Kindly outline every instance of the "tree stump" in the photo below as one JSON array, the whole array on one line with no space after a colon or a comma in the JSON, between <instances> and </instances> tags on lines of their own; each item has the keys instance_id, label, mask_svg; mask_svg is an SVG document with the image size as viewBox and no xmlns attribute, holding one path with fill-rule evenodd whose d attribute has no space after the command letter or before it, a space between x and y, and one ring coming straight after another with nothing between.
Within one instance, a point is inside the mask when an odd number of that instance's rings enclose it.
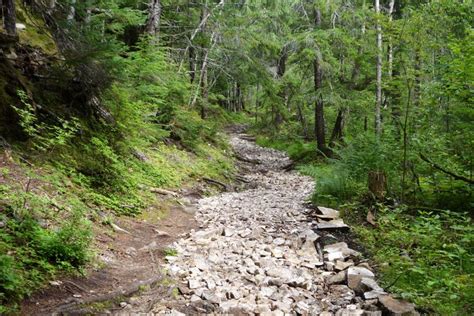
<instances>
[{"instance_id":1,"label":"tree stump","mask_svg":"<svg viewBox=\"0 0 474 316\"><path fill-rule=\"evenodd\" d=\"M387 178L385 172L381 171L370 171L368 175L368 188L370 192L374 195L376 199L380 200L384 198L386 192L387 186Z\"/></svg>"}]
</instances>

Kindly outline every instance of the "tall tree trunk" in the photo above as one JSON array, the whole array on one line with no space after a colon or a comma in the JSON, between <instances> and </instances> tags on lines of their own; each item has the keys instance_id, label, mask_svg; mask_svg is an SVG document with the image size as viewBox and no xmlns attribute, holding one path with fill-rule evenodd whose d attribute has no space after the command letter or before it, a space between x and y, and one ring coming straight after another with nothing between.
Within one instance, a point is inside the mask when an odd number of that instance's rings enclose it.
<instances>
[{"instance_id":1,"label":"tall tree trunk","mask_svg":"<svg viewBox=\"0 0 474 316\"><path fill-rule=\"evenodd\" d=\"M334 147L335 143L341 141L343 137L344 117L344 110L340 109L337 116L334 126L331 136L330 143L330 147Z\"/></svg>"},{"instance_id":2,"label":"tall tree trunk","mask_svg":"<svg viewBox=\"0 0 474 316\"><path fill-rule=\"evenodd\" d=\"M377 17L376 27L377 39L377 50L376 73L376 95L375 118L375 130L377 137L381 137L382 127L381 111L382 101L382 31L380 21L380 0L375 0L375 10Z\"/></svg>"},{"instance_id":3,"label":"tall tree trunk","mask_svg":"<svg viewBox=\"0 0 474 316\"><path fill-rule=\"evenodd\" d=\"M201 78L200 82L201 86L201 93L202 97L201 102L201 117L202 119L206 118L207 112L206 114L207 109L208 99L208 58L209 50L206 50L204 59L201 71Z\"/></svg>"},{"instance_id":4,"label":"tall tree trunk","mask_svg":"<svg viewBox=\"0 0 474 316\"><path fill-rule=\"evenodd\" d=\"M16 28L16 15L15 4L15 0L2 0L2 4L3 18L4 28L6 31L8 35L15 36L17 35Z\"/></svg>"},{"instance_id":5,"label":"tall tree trunk","mask_svg":"<svg viewBox=\"0 0 474 316\"><path fill-rule=\"evenodd\" d=\"M149 4L148 5L148 16L145 27L145 32L152 36L157 37L159 34L160 25L161 17L161 0L150 0Z\"/></svg>"},{"instance_id":6,"label":"tall tree trunk","mask_svg":"<svg viewBox=\"0 0 474 316\"><path fill-rule=\"evenodd\" d=\"M322 94L323 76L323 71L321 65L321 61L322 59L320 51L317 51L317 56L313 62L314 74L314 85L316 94L315 115L315 135L317 143L317 149L321 152L326 155L328 154L328 150L326 146L325 132L324 106ZM321 29L321 12L318 8L314 10L315 16L314 22L317 29Z\"/></svg>"},{"instance_id":7,"label":"tall tree trunk","mask_svg":"<svg viewBox=\"0 0 474 316\"><path fill-rule=\"evenodd\" d=\"M76 10L75 8L76 0L71 0L71 3L69 8L69 12L67 18L68 23L72 23L74 21L75 17Z\"/></svg>"},{"instance_id":8,"label":"tall tree trunk","mask_svg":"<svg viewBox=\"0 0 474 316\"><path fill-rule=\"evenodd\" d=\"M296 102L297 111L298 115L298 120L300 121L302 129L303 129L303 135L306 140L309 140L309 136L307 124L304 116L302 108L300 102Z\"/></svg>"},{"instance_id":9,"label":"tall tree trunk","mask_svg":"<svg viewBox=\"0 0 474 316\"><path fill-rule=\"evenodd\" d=\"M392 37L389 37L388 40L388 76L391 80L393 73L393 48ZM388 13L389 15L389 22L392 23L394 10L395 0L390 0Z\"/></svg>"},{"instance_id":10,"label":"tall tree trunk","mask_svg":"<svg viewBox=\"0 0 474 316\"><path fill-rule=\"evenodd\" d=\"M283 47L280 54L277 65L277 76L280 80L283 77L286 71L286 64L288 57L287 47ZM274 123L277 128L283 121L283 117L280 110L278 106L274 106L276 107L273 107L275 116ZM286 93L285 89L282 89L278 94L281 99L285 100Z\"/></svg>"},{"instance_id":11,"label":"tall tree trunk","mask_svg":"<svg viewBox=\"0 0 474 316\"><path fill-rule=\"evenodd\" d=\"M195 48L191 46L190 45L189 52L189 68L190 82L191 84L194 83L195 78L196 74L196 57Z\"/></svg>"}]
</instances>

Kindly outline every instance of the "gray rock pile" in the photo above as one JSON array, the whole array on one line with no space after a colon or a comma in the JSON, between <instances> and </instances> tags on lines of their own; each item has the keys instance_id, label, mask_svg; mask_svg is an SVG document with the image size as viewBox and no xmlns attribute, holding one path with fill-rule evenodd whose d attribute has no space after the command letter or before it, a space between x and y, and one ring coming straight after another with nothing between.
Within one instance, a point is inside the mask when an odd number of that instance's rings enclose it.
<instances>
[{"instance_id":1,"label":"gray rock pile","mask_svg":"<svg viewBox=\"0 0 474 316\"><path fill-rule=\"evenodd\" d=\"M186 304L200 304L217 313L276 315L382 315L382 311L394 315L416 315L413 305L393 299L377 283L373 272L368 265L360 262L360 254L343 242L327 244L320 243L320 231L347 228L336 210L322 207L317 208L316 220L308 219L307 213L315 213L304 205L314 188L313 179L294 173L280 170L291 162L282 152L260 147L249 141L236 136L231 139L235 152L249 160L245 180L254 184L253 188L240 192L226 193L200 200L196 216L201 225L200 230L192 231L188 236L175 243L174 247L177 251L177 256L168 256L165 268L173 277L179 280L179 300ZM156 305L154 312L165 312L163 307Z\"/></svg>"}]
</instances>

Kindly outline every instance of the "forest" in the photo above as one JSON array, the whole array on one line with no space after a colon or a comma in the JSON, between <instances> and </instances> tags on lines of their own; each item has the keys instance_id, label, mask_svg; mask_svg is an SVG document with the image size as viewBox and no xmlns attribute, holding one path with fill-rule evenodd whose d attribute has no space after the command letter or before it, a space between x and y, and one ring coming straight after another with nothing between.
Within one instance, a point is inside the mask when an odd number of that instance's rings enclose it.
<instances>
[{"instance_id":1,"label":"forest","mask_svg":"<svg viewBox=\"0 0 474 316\"><path fill-rule=\"evenodd\" d=\"M305 302L293 295L286 311L285 296L275 298L285 285L273 285L268 299L256 276L274 277L259 261L240 286L254 274L259 293L218 292L220 281L198 280L208 288L200 295L189 278L189 290L176 286L167 302L211 302L212 307L199 307L194 311L172 307L186 314L223 312L223 300L240 302L244 314L265 314L262 306L272 301L270 311L298 315L470 315L474 314L474 127L474 6L471 0L52 0L1 0L0 55L0 315L33 315L35 303L67 313L73 310L61 310L72 296L92 314L115 307L133 308L128 292L95 301L85 293L93 271L107 270L104 254L122 249L121 255L136 264L141 248L130 241L151 227L160 238L155 250L146 249L147 266L142 269L147 278L158 271L163 262L184 264L189 245L183 245L177 232L191 234L222 219L224 238L239 236L249 244L267 242L257 236L233 233L242 216L252 232L251 220L263 211L260 226L268 225L275 245L303 227L312 215L301 217L301 226L289 222L286 235L275 235L274 226L282 214L294 208L293 199L301 210L335 208L349 231L329 233L316 230L311 250L325 267L312 267L312 287L290 281L286 287L311 292ZM351 286L351 265L372 267L379 285L392 296L416 307L416 311L396 313L380 296L373 304L359 286ZM325 276L337 275L339 263L354 297L344 303L321 304L337 292ZM331 253L327 238L346 242L364 258L345 256L342 261L326 262ZM165 277L148 289L173 287L179 277ZM195 219L177 214L176 209L196 208ZM261 248L261 257L282 258L274 249ZM287 194L289 199L274 207L264 204ZM241 204L234 217L225 206ZM174 223L170 231L161 232L168 220ZM265 195L278 182L284 186ZM53 306L47 295L64 305ZM377 293L382 288L366 285ZM152 236L141 235L149 244Z\"/></svg>"}]
</instances>

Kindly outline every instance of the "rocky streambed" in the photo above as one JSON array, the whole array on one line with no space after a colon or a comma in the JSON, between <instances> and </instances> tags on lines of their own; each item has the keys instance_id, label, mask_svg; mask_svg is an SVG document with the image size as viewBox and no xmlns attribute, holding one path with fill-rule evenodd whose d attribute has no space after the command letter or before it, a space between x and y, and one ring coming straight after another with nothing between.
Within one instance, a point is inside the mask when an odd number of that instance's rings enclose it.
<instances>
[{"instance_id":1,"label":"rocky streambed","mask_svg":"<svg viewBox=\"0 0 474 316\"><path fill-rule=\"evenodd\" d=\"M338 211L324 207L310 208L306 202L314 189L314 180L296 173L283 170L292 162L282 152L257 146L245 134L234 134L231 139L231 144L240 158L242 174L240 180L246 184L244 190L200 199L196 215L200 228L174 244L177 255L166 256L167 264L163 267L178 283L177 304L159 303L152 308L153 313L190 314L211 314L314 315L417 315L413 305L393 298L378 285L374 273L369 265L363 261L359 252L348 247L347 243L338 241L335 232L348 228L340 218Z\"/></svg>"}]
</instances>

